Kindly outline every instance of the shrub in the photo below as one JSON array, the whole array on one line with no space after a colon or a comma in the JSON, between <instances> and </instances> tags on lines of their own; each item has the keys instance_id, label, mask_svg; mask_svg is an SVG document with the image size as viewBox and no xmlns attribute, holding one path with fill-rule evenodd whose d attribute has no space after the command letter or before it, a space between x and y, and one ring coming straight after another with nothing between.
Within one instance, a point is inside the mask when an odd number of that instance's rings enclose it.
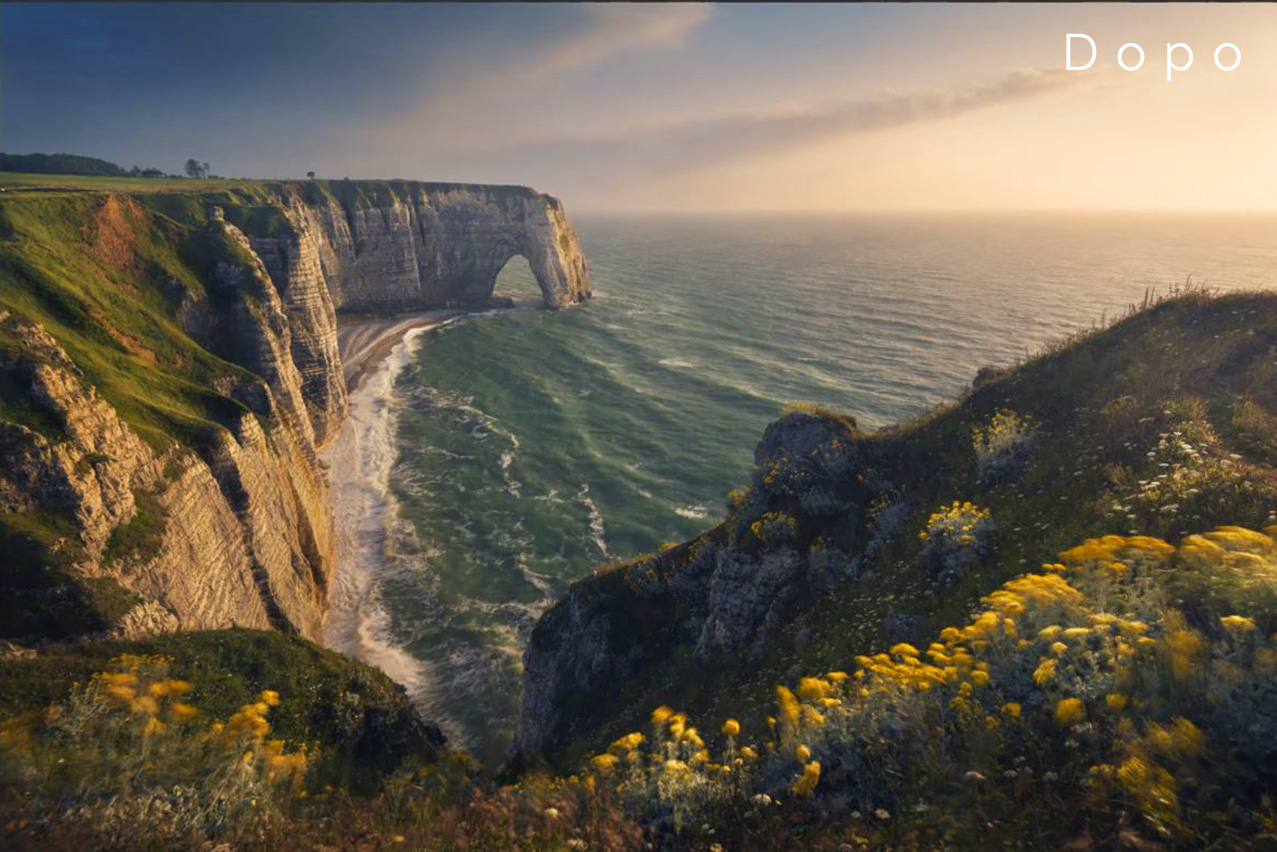
<instances>
[{"instance_id":1,"label":"shrub","mask_svg":"<svg viewBox=\"0 0 1277 852\"><path fill-rule=\"evenodd\" d=\"M33 818L90 822L103 837L119 841L137 835L195 839L253 837L278 818L278 792L298 792L307 767L306 749L289 749L283 740L267 738L271 730L267 717L280 696L267 689L223 722L209 724L188 698L195 685L168 676L169 657L124 655L115 659L110 671L97 673L60 705L9 718L0 727L3 769L0 773L0 795L7 803L20 800Z\"/></svg>"},{"instance_id":2,"label":"shrub","mask_svg":"<svg viewBox=\"0 0 1277 852\"><path fill-rule=\"evenodd\" d=\"M955 500L951 506L940 508L929 517L925 529L918 535L925 543L921 557L929 563L937 574L946 575L956 573L977 563L987 555L994 526L990 511L969 502L960 502Z\"/></svg>"},{"instance_id":3,"label":"shrub","mask_svg":"<svg viewBox=\"0 0 1277 852\"><path fill-rule=\"evenodd\" d=\"M1219 443L1208 425L1200 420L1183 424L1183 428L1161 433L1155 446L1146 453L1145 475L1117 482L1119 495L1109 509L1110 517L1124 517L1129 528L1172 533L1203 517L1237 517L1261 500L1254 481L1259 474L1243 462L1240 456L1225 456L1211 451Z\"/></svg>"},{"instance_id":4,"label":"shrub","mask_svg":"<svg viewBox=\"0 0 1277 852\"><path fill-rule=\"evenodd\" d=\"M1007 409L994 414L987 425L973 429L973 444L981 481L988 483L1000 480L1018 473L1023 466L1032 447L1036 426L1032 418Z\"/></svg>"}]
</instances>

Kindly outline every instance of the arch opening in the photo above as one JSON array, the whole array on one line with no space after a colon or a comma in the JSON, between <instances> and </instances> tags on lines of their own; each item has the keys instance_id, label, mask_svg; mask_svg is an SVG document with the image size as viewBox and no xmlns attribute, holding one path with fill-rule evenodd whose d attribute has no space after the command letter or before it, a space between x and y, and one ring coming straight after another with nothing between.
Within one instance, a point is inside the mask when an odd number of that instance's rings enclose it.
<instances>
[{"instance_id":1,"label":"arch opening","mask_svg":"<svg viewBox=\"0 0 1277 852\"><path fill-rule=\"evenodd\" d=\"M543 305L545 300L545 295L528 258L521 254L514 254L504 264L496 277L490 301L498 305L504 304L523 306Z\"/></svg>"}]
</instances>

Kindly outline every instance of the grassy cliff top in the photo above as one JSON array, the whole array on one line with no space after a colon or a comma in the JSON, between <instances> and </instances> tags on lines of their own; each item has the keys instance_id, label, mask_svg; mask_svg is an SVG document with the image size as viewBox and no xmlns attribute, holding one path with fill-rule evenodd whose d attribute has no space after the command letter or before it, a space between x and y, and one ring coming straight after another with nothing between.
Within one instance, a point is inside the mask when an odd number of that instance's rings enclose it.
<instances>
[{"instance_id":1,"label":"grassy cliff top","mask_svg":"<svg viewBox=\"0 0 1277 852\"><path fill-rule=\"evenodd\" d=\"M234 178L208 178L198 179L89 175L57 175L11 172L0 172L0 192L19 196L49 193L94 192L139 194L168 193L226 195L247 202L265 203L278 200L287 192L295 193L308 200L318 200L317 192L343 204L356 203L364 207L405 200L420 192L435 193L463 190L479 190L499 196L532 196L550 198L526 186L394 179L339 179L289 180Z\"/></svg>"}]
</instances>

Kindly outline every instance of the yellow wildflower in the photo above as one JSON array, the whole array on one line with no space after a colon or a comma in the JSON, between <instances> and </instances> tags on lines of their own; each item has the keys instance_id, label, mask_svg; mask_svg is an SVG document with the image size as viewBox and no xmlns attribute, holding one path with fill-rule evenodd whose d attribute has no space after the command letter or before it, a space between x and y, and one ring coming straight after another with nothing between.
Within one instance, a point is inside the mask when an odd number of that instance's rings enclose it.
<instances>
[{"instance_id":1,"label":"yellow wildflower","mask_svg":"<svg viewBox=\"0 0 1277 852\"><path fill-rule=\"evenodd\" d=\"M138 714L142 714L153 715L158 712L159 707L155 699L148 696L144 696L134 699L129 707L131 711Z\"/></svg>"},{"instance_id":2,"label":"yellow wildflower","mask_svg":"<svg viewBox=\"0 0 1277 852\"><path fill-rule=\"evenodd\" d=\"M595 771L602 773L607 773L611 771L619 760L615 755L605 753L594 756L591 760L591 764Z\"/></svg>"},{"instance_id":3,"label":"yellow wildflower","mask_svg":"<svg viewBox=\"0 0 1277 852\"><path fill-rule=\"evenodd\" d=\"M1221 618L1220 621L1225 628L1232 632L1242 633L1256 630L1257 625L1253 618L1237 615L1229 615Z\"/></svg>"},{"instance_id":4,"label":"yellow wildflower","mask_svg":"<svg viewBox=\"0 0 1277 852\"><path fill-rule=\"evenodd\" d=\"M1085 706L1081 700L1076 698L1064 698L1057 703L1054 713L1054 718L1059 725L1068 725L1082 720L1085 716Z\"/></svg>"},{"instance_id":5,"label":"yellow wildflower","mask_svg":"<svg viewBox=\"0 0 1277 852\"><path fill-rule=\"evenodd\" d=\"M797 691L798 695L805 700L815 700L825 696L830 686L822 680L817 678L805 677L800 680Z\"/></svg>"},{"instance_id":6,"label":"yellow wildflower","mask_svg":"<svg viewBox=\"0 0 1277 852\"><path fill-rule=\"evenodd\" d=\"M739 735L741 728L739 723L737 720L729 718L724 723L722 727L722 732L728 736L734 737Z\"/></svg>"},{"instance_id":7,"label":"yellow wildflower","mask_svg":"<svg viewBox=\"0 0 1277 852\"><path fill-rule=\"evenodd\" d=\"M821 771L820 763L816 761L811 761L804 766L802 776L792 785L791 790L796 796L803 797L810 796L819 782Z\"/></svg>"},{"instance_id":8,"label":"yellow wildflower","mask_svg":"<svg viewBox=\"0 0 1277 852\"><path fill-rule=\"evenodd\" d=\"M1053 659L1042 658L1038 667L1034 672L1033 677L1035 684L1041 686L1053 677L1056 671L1057 661Z\"/></svg>"}]
</instances>

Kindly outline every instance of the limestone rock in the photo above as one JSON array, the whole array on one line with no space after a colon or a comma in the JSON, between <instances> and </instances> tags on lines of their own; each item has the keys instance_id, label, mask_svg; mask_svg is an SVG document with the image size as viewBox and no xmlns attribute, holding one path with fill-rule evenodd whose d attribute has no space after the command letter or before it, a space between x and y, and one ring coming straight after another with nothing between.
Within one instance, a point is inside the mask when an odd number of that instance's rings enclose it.
<instances>
[{"instance_id":1,"label":"limestone rock","mask_svg":"<svg viewBox=\"0 0 1277 852\"><path fill-rule=\"evenodd\" d=\"M431 307L485 305L506 262L518 254L527 258L547 306L557 308L588 299L591 295L587 266L578 241L559 200L523 187L393 182L389 186L392 196L376 205L349 202L344 206L331 198L308 204L319 235L317 253L335 305L340 310L418 310Z\"/></svg>"}]
</instances>

